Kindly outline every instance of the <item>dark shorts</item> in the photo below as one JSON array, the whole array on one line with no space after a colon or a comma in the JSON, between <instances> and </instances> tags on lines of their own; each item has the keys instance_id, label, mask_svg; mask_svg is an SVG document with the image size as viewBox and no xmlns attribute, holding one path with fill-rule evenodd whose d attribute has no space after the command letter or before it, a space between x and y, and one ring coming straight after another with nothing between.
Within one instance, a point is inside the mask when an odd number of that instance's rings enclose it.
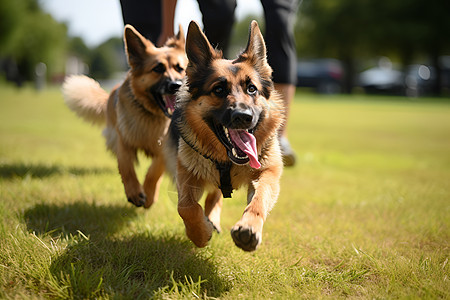
<instances>
[{"instance_id":1,"label":"dark shorts","mask_svg":"<svg viewBox=\"0 0 450 300\"><path fill-rule=\"evenodd\" d=\"M299 2L296 0L261 0L265 14L265 40L267 48L268 61L273 70L273 79L275 83L281 83L296 84L297 57L294 34L294 26Z\"/></svg>"},{"instance_id":2,"label":"dark shorts","mask_svg":"<svg viewBox=\"0 0 450 300\"><path fill-rule=\"evenodd\" d=\"M151 41L156 44L161 31L162 25L161 27L162 21L161 13L162 9L161 4L161 0L120 0L122 10L122 14L123 20L125 25L129 24L133 26L145 37Z\"/></svg>"}]
</instances>

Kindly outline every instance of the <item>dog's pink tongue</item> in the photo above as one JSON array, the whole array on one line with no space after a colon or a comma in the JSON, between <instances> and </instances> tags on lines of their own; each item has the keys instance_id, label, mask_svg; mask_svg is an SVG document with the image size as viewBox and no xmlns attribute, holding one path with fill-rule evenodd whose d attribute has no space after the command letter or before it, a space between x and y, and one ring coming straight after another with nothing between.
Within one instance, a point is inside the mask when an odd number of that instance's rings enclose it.
<instances>
[{"instance_id":1,"label":"dog's pink tongue","mask_svg":"<svg viewBox=\"0 0 450 300\"><path fill-rule=\"evenodd\" d=\"M256 145L256 140L253 134L250 133L245 130L239 130L229 129L229 133L232 140L239 149L246 153L249 158L249 163L252 168L258 169L262 166L258 160L258 157Z\"/></svg>"},{"instance_id":2,"label":"dog's pink tongue","mask_svg":"<svg viewBox=\"0 0 450 300\"><path fill-rule=\"evenodd\" d=\"M175 109L175 102L176 96L174 95L165 94L164 96L163 94L164 99L166 103L167 108L169 108L173 110Z\"/></svg>"}]
</instances>

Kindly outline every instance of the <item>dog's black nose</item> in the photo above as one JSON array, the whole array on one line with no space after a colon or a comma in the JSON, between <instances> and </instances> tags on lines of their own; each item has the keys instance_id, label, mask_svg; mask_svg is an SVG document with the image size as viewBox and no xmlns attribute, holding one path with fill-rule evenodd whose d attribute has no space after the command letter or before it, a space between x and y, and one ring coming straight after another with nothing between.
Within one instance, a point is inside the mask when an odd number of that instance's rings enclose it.
<instances>
[{"instance_id":1,"label":"dog's black nose","mask_svg":"<svg viewBox=\"0 0 450 300\"><path fill-rule=\"evenodd\" d=\"M231 123L233 128L240 129L247 129L252 127L253 119L253 113L251 109L250 108L247 108L243 109L234 109L231 113Z\"/></svg>"},{"instance_id":2,"label":"dog's black nose","mask_svg":"<svg viewBox=\"0 0 450 300\"><path fill-rule=\"evenodd\" d=\"M181 87L182 83L182 81L181 80L178 80L174 81L170 81L167 86L168 92L173 94L173 93L177 92L180 87Z\"/></svg>"}]
</instances>

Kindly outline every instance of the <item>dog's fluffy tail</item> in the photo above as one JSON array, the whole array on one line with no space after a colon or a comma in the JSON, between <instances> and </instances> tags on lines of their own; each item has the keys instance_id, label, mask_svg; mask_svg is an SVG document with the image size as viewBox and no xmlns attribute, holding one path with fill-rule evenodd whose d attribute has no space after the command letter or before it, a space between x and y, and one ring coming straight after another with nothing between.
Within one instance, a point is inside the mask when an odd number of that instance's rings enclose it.
<instances>
[{"instance_id":1,"label":"dog's fluffy tail","mask_svg":"<svg viewBox=\"0 0 450 300\"><path fill-rule=\"evenodd\" d=\"M62 91L66 105L79 116L86 120L95 124L101 124L105 123L106 117L106 110L109 94L101 88L99 83L93 79L83 75L73 75L66 78L62 87Z\"/></svg>"}]
</instances>

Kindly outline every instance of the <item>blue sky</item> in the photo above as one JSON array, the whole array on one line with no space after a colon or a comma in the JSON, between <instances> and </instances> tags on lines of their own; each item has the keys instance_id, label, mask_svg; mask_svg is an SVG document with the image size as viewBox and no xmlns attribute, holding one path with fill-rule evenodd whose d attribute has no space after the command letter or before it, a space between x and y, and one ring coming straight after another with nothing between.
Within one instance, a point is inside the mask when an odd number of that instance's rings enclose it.
<instances>
[{"instance_id":1,"label":"blue sky","mask_svg":"<svg viewBox=\"0 0 450 300\"><path fill-rule=\"evenodd\" d=\"M111 37L121 37L123 30L123 23L119 0L41 0L40 2L44 10L50 13L58 21L65 22L68 26L68 32L70 36L78 36L82 37L88 46L96 46L103 42ZM175 16L175 24L180 24L186 29L191 20L195 20L201 23L201 17L196 0L178 0L177 8ZM238 0L238 5L236 13L237 18L240 19L249 14L262 15L262 8L259 0Z\"/></svg>"}]
</instances>

